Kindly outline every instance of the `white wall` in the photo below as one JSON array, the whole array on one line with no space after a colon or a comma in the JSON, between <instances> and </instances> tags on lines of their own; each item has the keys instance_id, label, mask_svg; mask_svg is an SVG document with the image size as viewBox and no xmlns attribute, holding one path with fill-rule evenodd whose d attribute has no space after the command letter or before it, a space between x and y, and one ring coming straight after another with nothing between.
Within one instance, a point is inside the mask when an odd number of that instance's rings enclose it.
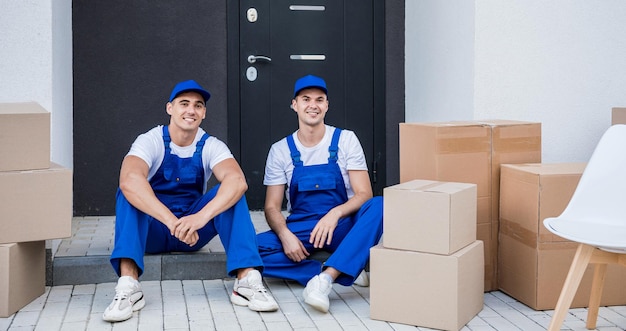
<instances>
[{"instance_id":1,"label":"white wall","mask_svg":"<svg viewBox=\"0 0 626 331\"><path fill-rule=\"evenodd\" d=\"M470 48L465 36L461 38L459 49L449 56L442 56L442 46L425 44L427 49L419 46L423 39L438 39L437 34L443 34L443 39L450 39L451 31L467 26L469 18L460 18L457 28L443 29L441 25L455 25L452 19L459 10L449 1L407 1L406 57L407 61L407 121L466 119L467 111L461 112L449 107L450 100L463 96L463 108L472 107L473 119L514 119L542 122L543 162L574 162L587 161L600 136L609 127L611 107L626 106L626 48L626 2L619 0L608 1L560 0L545 1L537 0L473 0L473 10L466 15L474 15L473 68L458 69L458 64L464 61ZM450 66L454 75L473 73L473 84L459 84L452 74L440 75L437 79L438 89L425 86L426 77L419 82L408 73L416 68L434 66L439 70ZM439 18L441 7L446 7L447 14L440 19L432 19L421 24L417 24L408 19L409 11L417 8L424 10L437 10L432 17ZM425 99L411 102L411 95ZM424 74L437 77L434 69ZM472 97L467 96L470 87ZM430 17L426 12L419 15ZM429 61L429 56L438 59ZM474 102L470 107L465 102Z\"/></svg>"},{"instance_id":2,"label":"white wall","mask_svg":"<svg viewBox=\"0 0 626 331\"><path fill-rule=\"evenodd\" d=\"M407 0L405 4L406 41L405 48L405 92L406 122L423 122L473 119L474 79L474 1L426 0Z\"/></svg>"},{"instance_id":3,"label":"white wall","mask_svg":"<svg viewBox=\"0 0 626 331\"><path fill-rule=\"evenodd\" d=\"M72 125L72 81L71 0L0 0L0 81L0 102L22 102L35 101L51 113L51 160L68 168L73 168Z\"/></svg>"}]
</instances>

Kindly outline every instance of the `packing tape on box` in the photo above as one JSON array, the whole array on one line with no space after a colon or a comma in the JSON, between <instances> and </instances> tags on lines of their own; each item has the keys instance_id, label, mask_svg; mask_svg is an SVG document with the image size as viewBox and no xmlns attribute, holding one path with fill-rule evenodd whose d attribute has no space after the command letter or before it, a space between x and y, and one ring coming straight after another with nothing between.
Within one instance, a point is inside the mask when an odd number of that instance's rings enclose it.
<instances>
[{"instance_id":1,"label":"packing tape on box","mask_svg":"<svg viewBox=\"0 0 626 331\"><path fill-rule=\"evenodd\" d=\"M501 218L499 230L500 234L506 235L527 246L536 250L537 246L537 241L538 237L537 234L530 230L526 229L522 227L517 223L506 220Z\"/></svg>"}]
</instances>

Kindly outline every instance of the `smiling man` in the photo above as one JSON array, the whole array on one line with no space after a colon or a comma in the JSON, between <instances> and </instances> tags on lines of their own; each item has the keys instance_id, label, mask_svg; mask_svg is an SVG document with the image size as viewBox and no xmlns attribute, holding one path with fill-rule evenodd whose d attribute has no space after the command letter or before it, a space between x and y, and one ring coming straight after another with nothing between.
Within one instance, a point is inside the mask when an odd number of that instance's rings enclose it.
<instances>
[{"instance_id":1,"label":"smiling man","mask_svg":"<svg viewBox=\"0 0 626 331\"><path fill-rule=\"evenodd\" d=\"M303 292L304 302L323 312L327 312L330 306L329 295L334 282L348 286L367 273L363 272L369 257L369 249L378 242L382 234L382 197L373 197L365 156L361 145L355 133L325 124L325 116L329 109L328 91L325 81L320 77L308 75L296 80L291 106L298 118L298 130L272 145L266 163L264 181L266 186L265 215L271 230L258 235L257 239L265 267L264 276L292 279L306 286ZM311 253L321 250L332 253L324 265L313 259L308 259ZM286 219L281 212L283 200L286 195L289 215ZM366 280L358 284L367 284Z\"/></svg>"},{"instance_id":2,"label":"smiling man","mask_svg":"<svg viewBox=\"0 0 626 331\"><path fill-rule=\"evenodd\" d=\"M211 94L192 79L176 84L165 107L170 117L169 125L160 125L137 137L122 163L116 201L115 242L110 261L119 278L114 299L103 313L103 320L111 322L123 321L132 317L133 312L145 307L145 300L138 280L144 270L144 253L152 253L197 251L219 234L227 256L227 273L236 279L230 301L237 305L246 306L255 311L275 311L279 306L264 287L261 275L263 264L257 249L256 236L244 194L247 189L246 179L239 165L226 145L215 137L209 135L199 126L206 115L206 104ZM220 182L208 191L207 182L212 175Z\"/></svg>"}]
</instances>

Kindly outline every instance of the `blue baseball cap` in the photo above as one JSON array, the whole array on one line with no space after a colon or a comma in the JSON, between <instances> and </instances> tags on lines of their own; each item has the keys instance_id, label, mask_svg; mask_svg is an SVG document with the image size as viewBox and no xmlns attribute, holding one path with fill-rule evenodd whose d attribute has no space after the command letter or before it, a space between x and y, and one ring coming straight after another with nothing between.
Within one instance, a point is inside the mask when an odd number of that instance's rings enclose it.
<instances>
[{"instance_id":1,"label":"blue baseball cap","mask_svg":"<svg viewBox=\"0 0 626 331\"><path fill-rule=\"evenodd\" d=\"M203 97L205 102L209 100L211 96L209 92L200 86L196 81L192 80L188 80L179 83L175 86L171 93L170 97L169 102L171 102L180 94L186 92L197 92Z\"/></svg>"},{"instance_id":2,"label":"blue baseball cap","mask_svg":"<svg viewBox=\"0 0 626 331\"><path fill-rule=\"evenodd\" d=\"M302 77L296 81L294 88L294 93L293 97L295 98L301 90L309 88L317 88L321 90L326 94L328 94L327 90L326 83L322 78L316 76L310 75Z\"/></svg>"}]
</instances>

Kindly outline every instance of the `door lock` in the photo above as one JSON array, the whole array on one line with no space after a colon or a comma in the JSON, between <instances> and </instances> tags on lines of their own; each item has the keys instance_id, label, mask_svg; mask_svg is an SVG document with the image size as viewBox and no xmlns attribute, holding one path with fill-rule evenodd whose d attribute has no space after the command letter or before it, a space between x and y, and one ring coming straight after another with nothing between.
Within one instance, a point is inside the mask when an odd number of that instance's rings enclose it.
<instances>
[{"instance_id":1,"label":"door lock","mask_svg":"<svg viewBox=\"0 0 626 331\"><path fill-rule=\"evenodd\" d=\"M271 62L271 58L267 57L268 56L253 55L249 55L247 59L247 61L251 64L258 62L256 61L258 60L267 62Z\"/></svg>"}]
</instances>

